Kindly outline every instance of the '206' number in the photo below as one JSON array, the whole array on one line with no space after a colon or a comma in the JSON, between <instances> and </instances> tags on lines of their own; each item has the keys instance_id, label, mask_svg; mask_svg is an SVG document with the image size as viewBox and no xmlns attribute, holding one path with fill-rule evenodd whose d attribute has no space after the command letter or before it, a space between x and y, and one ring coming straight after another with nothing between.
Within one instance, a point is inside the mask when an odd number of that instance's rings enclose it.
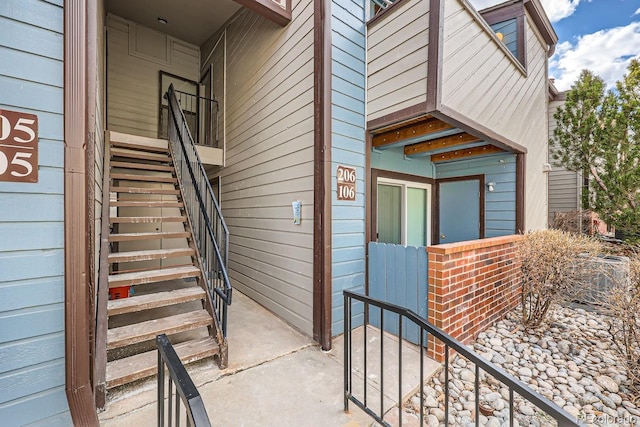
<instances>
[{"instance_id":1,"label":"'206' number","mask_svg":"<svg viewBox=\"0 0 640 427\"><path fill-rule=\"evenodd\" d=\"M356 181L356 174L355 169L350 169L339 167L337 171L338 173L338 180L342 182L353 183L357 182Z\"/></svg>"}]
</instances>

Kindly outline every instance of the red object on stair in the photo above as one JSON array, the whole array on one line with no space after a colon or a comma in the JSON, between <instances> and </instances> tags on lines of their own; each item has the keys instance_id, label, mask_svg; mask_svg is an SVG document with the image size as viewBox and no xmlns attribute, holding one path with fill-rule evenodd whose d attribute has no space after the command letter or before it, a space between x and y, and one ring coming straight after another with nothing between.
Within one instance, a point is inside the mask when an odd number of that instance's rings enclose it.
<instances>
[{"instance_id":1,"label":"red object on stair","mask_svg":"<svg viewBox=\"0 0 640 427\"><path fill-rule=\"evenodd\" d=\"M130 294L130 286L119 286L121 287L117 287L111 288L109 290L109 300L116 299L128 298Z\"/></svg>"}]
</instances>

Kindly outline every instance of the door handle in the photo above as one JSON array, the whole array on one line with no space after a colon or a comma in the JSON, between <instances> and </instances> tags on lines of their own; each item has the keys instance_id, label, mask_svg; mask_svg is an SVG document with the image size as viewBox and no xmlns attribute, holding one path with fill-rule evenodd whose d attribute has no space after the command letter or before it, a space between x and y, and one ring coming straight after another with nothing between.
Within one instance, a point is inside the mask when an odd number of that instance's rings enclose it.
<instances>
[{"instance_id":1,"label":"door handle","mask_svg":"<svg viewBox=\"0 0 640 427\"><path fill-rule=\"evenodd\" d=\"M441 239L445 239L447 237L443 234L441 234L440 237Z\"/></svg>"}]
</instances>

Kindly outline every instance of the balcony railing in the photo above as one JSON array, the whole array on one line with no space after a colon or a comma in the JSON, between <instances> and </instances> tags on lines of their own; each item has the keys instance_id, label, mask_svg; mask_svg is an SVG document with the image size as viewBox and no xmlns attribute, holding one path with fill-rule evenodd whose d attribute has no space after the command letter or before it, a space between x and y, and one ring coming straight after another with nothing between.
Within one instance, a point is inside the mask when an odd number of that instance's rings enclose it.
<instances>
[{"instance_id":1,"label":"balcony railing","mask_svg":"<svg viewBox=\"0 0 640 427\"><path fill-rule=\"evenodd\" d=\"M475 382L474 386L475 404L475 425L480 426L480 388L479 379L481 370L492 376L499 382L509 388L509 425L514 426L514 393L518 393L523 398L531 403L557 422L558 427L578 426L576 420L558 406L497 366L484 359L460 342L418 316L411 310L349 291L344 291L344 322L345 326L344 349L344 408L346 412L351 401L382 425L391 426L385 419L384 396L398 395L398 423L402 425L402 404L403 340L399 339L398 354L399 365L397 368L398 390L385 391L385 370L385 344L384 335L380 333L380 354L375 357L367 355L367 320L364 326L364 367L361 394L355 394L352 331L352 313L354 304L363 305L365 313L378 312L381 330L385 330L385 313L395 313L398 335L403 336L403 327L406 320L421 329L419 336L420 360L420 384L425 385L424 371L425 347L430 340L442 342L445 348L444 359L444 400L445 404L444 425L449 425L450 387L449 377L450 355L453 351L475 365ZM379 402L372 402L368 397L368 390L374 387L367 384L369 379L378 377ZM368 361L380 360L380 367L373 372L368 371ZM424 402L424 387L420 387L420 403ZM424 411L420 409L420 425L424 425ZM363 307L358 307L361 312Z\"/></svg>"},{"instance_id":2,"label":"balcony railing","mask_svg":"<svg viewBox=\"0 0 640 427\"><path fill-rule=\"evenodd\" d=\"M178 102L181 107L191 134L194 140L195 144L215 148L219 148L220 135L219 134L219 105L217 99L211 99L185 92L174 90Z\"/></svg>"}]
</instances>

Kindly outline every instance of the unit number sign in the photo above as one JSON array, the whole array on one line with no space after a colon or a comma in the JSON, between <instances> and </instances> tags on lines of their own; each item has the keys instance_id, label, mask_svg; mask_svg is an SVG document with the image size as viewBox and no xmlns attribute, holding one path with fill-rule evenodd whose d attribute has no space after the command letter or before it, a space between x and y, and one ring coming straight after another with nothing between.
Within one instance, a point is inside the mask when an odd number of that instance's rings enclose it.
<instances>
[{"instance_id":1,"label":"unit number sign","mask_svg":"<svg viewBox=\"0 0 640 427\"><path fill-rule=\"evenodd\" d=\"M337 200L356 201L356 170L357 169L339 165L337 169Z\"/></svg>"},{"instance_id":2,"label":"unit number sign","mask_svg":"<svg viewBox=\"0 0 640 427\"><path fill-rule=\"evenodd\" d=\"M0 110L0 181L21 182L27 182L34 183L38 182L38 120L36 115L4 110Z\"/></svg>"}]
</instances>

